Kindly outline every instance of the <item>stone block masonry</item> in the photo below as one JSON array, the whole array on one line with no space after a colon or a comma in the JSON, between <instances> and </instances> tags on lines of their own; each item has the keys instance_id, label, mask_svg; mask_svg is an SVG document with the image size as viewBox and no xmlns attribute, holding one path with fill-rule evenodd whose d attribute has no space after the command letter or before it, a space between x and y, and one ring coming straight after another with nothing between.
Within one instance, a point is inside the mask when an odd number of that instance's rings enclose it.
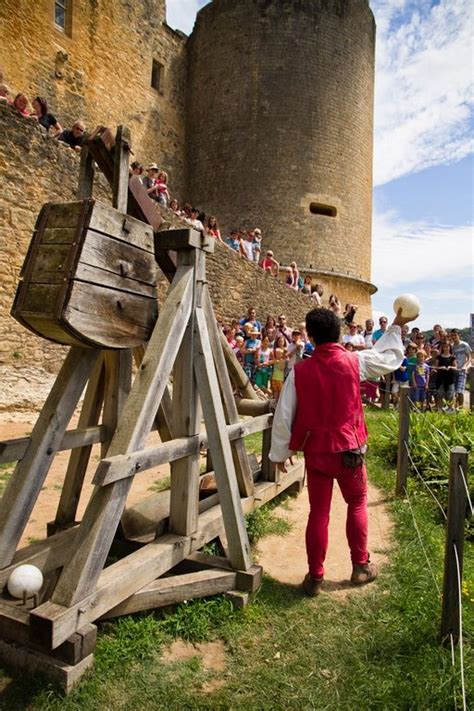
<instances>
[{"instance_id":1,"label":"stone block masonry","mask_svg":"<svg viewBox=\"0 0 474 711\"><path fill-rule=\"evenodd\" d=\"M184 191L184 130L187 75L185 36L173 30L165 24L165 0L147 0L143 2L128 0L69 0L65 4L67 17L64 30L55 21L55 2L51 0L20 4L15 0L0 0L0 25L2 32L0 52L0 69L13 94L24 92L30 100L36 95L44 96L50 104L50 109L64 127L69 128L76 119L83 119L89 128L101 124L112 126L124 124L131 128L134 144L134 159L153 161L168 170L171 188L179 195ZM152 86L153 61L155 65L154 79L156 86Z\"/></svg>"}]
</instances>

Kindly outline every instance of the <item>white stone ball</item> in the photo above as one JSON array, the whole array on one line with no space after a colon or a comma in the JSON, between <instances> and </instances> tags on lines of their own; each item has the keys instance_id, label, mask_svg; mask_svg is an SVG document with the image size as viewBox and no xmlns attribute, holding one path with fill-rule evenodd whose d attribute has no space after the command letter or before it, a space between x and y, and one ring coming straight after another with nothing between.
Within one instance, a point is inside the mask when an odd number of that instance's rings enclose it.
<instances>
[{"instance_id":1,"label":"white stone ball","mask_svg":"<svg viewBox=\"0 0 474 711\"><path fill-rule=\"evenodd\" d=\"M393 306L395 313L397 313L399 308L403 309L402 310L402 316L405 318L409 318L414 319L418 317L420 312L421 305L419 299L413 294L408 293L398 296L395 300Z\"/></svg>"},{"instance_id":2,"label":"white stone ball","mask_svg":"<svg viewBox=\"0 0 474 711\"><path fill-rule=\"evenodd\" d=\"M40 569L33 565L25 564L19 566L13 570L9 577L7 584L8 591L12 597L21 599L25 590L28 597L32 597L34 594L39 592L43 584L43 575Z\"/></svg>"}]
</instances>

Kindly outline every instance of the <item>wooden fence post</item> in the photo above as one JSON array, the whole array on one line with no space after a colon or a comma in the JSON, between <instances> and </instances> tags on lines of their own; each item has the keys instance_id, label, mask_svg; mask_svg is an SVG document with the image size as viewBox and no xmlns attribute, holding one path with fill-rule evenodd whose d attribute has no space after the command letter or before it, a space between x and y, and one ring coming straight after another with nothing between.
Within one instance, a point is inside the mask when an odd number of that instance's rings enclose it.
<instances>
[{"instance_id":1,"label":"wooden fence post","mask_svg":"<svg viewBox=\"0 0 474 711\"><path fill-rule=\"evenodd\" d=\"M399 412L399 425L398 440L397 463L397 475L395 492L396 496L404 496L406 492L406 486L408 471L408 458L409 428L410 406L409 396L410 388L405 384L400 387Z\"/></svg>"},{"instance_id":2,"label":"wooden fence post","mask_svg":"<svg viewBox=\"0 0 474 711\"><path fill-rule=\"evenodd\" d=\"M460 467L462 468L467 486L467 468L468 464L467 449L458 446L451 449L450 460L449 488L444 570L442 609L440 632L440 639L443 644L448 642L451 634L455 644L458 640L460 631L459 620L459 589L462 579L465 516L467 500L467 493Z\"/></svg>"},{"instance_id":3,"label":"wooden fence post","mask_svg":"<svg viewBox=\"0 0 474 711\"><path fill-rule=\"evenodd\" d=\"M382 404L382 409L389 409L390 401L391 389L392 375L393 374L389 373L383 377L383 389L381 395Z\"/></svg>"},{"instance_id":4,"label":"wooden fence post","mask_svg":"<svg viewBox=\"0 0 474 711\"><path fill-rule=\"evenodd\" d=\"M469 392L469 406L471 411L473 411L474 409L474 366L471 366L468 371Z\"/></svg>"}]
</instances>

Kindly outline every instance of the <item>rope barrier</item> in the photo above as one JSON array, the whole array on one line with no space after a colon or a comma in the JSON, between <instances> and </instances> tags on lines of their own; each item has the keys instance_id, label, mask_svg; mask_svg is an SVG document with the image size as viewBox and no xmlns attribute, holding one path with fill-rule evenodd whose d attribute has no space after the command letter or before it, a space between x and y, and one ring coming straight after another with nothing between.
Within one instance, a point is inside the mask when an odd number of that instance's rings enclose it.
<instances>
[{"instance_id":1,"label":"rope barrier","mask_svg":"<svg viewBox=\"0 0 474 711\"><path fill-rule=\"evenodd\" d=\"M457 573L458 583L458 593L459 615L459 653L460 663L461 685L463 700L463 711L467 711L465 686L464 669L463 633L463 629L462 624L463 620L462 615L462 588L460 567L460 563L457 548L455 543L453 543L453 547L455 555Z\"/></svg>"},{"instance_id":2,"label":"rope barrier","mask_svg":"<svg viewBox=\"0 0 474 711\"><path fill-rule=\"evenodd\" d=\"M406 498L409 505L410 512L412 516L415 530L416 530L418 536L419 542L425 556L429 570L430 570L434 583L439 595L441 595L441 590L433 571L427 552L422 540L421 533L418 527L410 500L407 491L406 494Z\"/></svg>"},{"instance_id":3,"label":"rope barrier","mask_svg":"<svg viewBox=\"0 0 474 711\"><path fill-rule=\"evenodd\" d=\"M447 520L447 516L442 505L417 468L414 462L412 457L408 445L404 440L404 444L411 464L417 475L420 479L431 495L442 513L445 520Z\"/></svg>"},{"instance_id":4,"label":"rope barrier","mask_svg":"<svg viewBox=\"0 0 474 711\"><path fill-rule=\"evenodd\" d=\"M467 483L466 477L462 467L460 463L458 464L459 468L465 489L470 509L471 515L472 516L474 516L474 510Z\"/></svg>"}]
</instances>

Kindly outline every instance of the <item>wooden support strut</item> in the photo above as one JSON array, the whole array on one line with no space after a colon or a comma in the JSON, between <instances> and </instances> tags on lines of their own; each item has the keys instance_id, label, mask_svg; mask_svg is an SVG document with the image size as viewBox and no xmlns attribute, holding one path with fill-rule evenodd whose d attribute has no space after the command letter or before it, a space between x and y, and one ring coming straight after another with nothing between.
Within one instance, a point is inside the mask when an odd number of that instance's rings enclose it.
<instances>
[{"instance_id":1,"label":"wooden support strut","mask_svg":"<svg viewBox=\"0 0 474 711\"><path fill-rule=\"evenodd\" d=\"M155 327L139 371L135 379L109 450L110 455L122 454L142 448L154 422L159 403L167 383L190 316L192 297L193 269L187 267L178 269L169 294L160 315L159 323ZM115 482L107 487L95 488L78 531L75 551L62 573L51 600L55 603L68 606L84 598L94 590L102 570L121 517L133 478Z\"/></svg>"}]
</instances>

